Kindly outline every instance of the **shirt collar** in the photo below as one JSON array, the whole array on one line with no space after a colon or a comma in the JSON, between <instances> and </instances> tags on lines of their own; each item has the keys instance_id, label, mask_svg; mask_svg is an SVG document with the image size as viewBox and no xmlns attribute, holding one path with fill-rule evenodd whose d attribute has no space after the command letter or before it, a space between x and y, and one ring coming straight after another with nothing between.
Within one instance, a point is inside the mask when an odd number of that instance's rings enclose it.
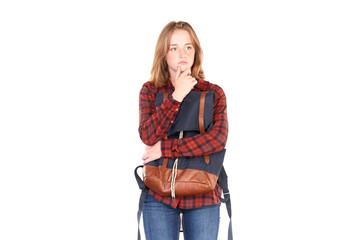
<instances>
[{"instance_id":1,"label":"shirt collar","mask_svg":"<svg viewBox=\"0 0 360 240\"><path fill-rule=\"evenodd\" d=\"M175 90L170 79L167 81L167 83L166 88L172 91L174 91Z\"/></svg>"}]
</instances>

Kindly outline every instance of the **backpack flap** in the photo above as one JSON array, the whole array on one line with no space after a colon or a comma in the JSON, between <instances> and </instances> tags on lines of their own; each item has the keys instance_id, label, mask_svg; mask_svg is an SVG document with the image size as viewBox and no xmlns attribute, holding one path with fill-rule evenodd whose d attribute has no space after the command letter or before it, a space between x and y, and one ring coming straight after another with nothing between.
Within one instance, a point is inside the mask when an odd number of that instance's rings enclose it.
<instances>
[{"instance_id":1,"label":"backpack flap","mask_svg":"<svg viewBox=\"0 0 360 240\"><path fill-rule=\"evenodd\" d=\"M195 91L191 91L184 99L180 107L179 112L173 124L168 133L168 138L178 138L179 131L183 131L187 133L184 137L189 137L194 135L199 134L199 116L200 96L202 92ZM207 92L205 100L204 119L204 125L205 131L212 128L213 107L215 98L215 92ZM162 104L163 100L164 93L157 93L155 103L155 109ZM173 93L169 93L170 96Z\"/></svg>"}]
</instances>

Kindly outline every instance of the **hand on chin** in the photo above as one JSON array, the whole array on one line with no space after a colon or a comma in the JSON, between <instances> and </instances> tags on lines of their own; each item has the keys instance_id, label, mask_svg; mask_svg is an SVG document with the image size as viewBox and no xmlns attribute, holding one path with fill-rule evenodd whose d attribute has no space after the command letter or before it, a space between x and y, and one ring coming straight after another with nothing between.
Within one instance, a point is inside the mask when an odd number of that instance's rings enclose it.
<instances>
[{"instance_id":1,"label":"hand on chin","mask_svg":"<svg viewBox=\"0 0 360 240\"><path fill-rule=\"evenodd\" d=\"M179 63L178 68L180 67L180 69L181 73L185 71L185 70L189 68L188 64L180 64Z\"/></svg>"}]
</instances>

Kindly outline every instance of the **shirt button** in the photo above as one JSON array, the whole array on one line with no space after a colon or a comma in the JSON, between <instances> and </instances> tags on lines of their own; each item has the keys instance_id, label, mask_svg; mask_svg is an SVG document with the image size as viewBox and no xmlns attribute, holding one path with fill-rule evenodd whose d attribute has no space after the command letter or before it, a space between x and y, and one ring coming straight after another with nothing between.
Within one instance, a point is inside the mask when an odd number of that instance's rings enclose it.
<instances>
[{"instance_id":1,"label":"shirt button","mask_svg":"<svg viewBox=\"0 0 360 240\"><path fill-rule=\"evenodd\" d=\"M172 123L175 121L171 120L171 124Z\"/></svg>"},{"instance_id":2,"label":"shirt button","mask_svg":"<svg viewBox=\"0 0 360 240\"><path fill-rule=\"evenodd\" d=\"M176 108L176 112L177 111L180 109Z\"/></svg>"}]
</instances>

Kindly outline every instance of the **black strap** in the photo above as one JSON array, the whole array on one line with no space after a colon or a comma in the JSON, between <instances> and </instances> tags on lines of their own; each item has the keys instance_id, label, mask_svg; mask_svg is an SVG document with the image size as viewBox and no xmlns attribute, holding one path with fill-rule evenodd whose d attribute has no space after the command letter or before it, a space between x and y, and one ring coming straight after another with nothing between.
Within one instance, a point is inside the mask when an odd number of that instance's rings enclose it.
<instances>
[{"instance_id":1,"label":"black strap","mask_svg":"<svg viewBox=\"0 0 360 240\"><path fill-rule=\"evenodd\" d=\"M218 178L218 182L223 191L224 198L222 198L220 197L221 202L226 204L228 215L230 219L228 230L228 240L233 240L232 231L232 221L231 202L230 195L228 187L227 175L225 171L224 167L222 167L220 174Z\"/></svg>"},{"instance_id":2,"label":"black strap","mask_svg":"<svg viewBox=\"0 0 360 240\"><path fill-rule=\"evenodd\" d=\"M146 186L141 178L137 173L138 168L143 168L144 166L145 165L140 165L136 167L134 172L136 180L140 189L143 190L148 191L148 187Z\"/></svg>"},{"instance_id":3,"label":"black strap","mask_svg":"<svg viewBox=\"0 0 360 240\"><path fill-rule=\"evenodd\" d=\"M143 211L143 206L146 195L148 193L148 189L145 185L140 177L137 173L137 169L141 167L142 169L143 167L143 165L139 165L141 166L136 167L134 172L136 180L140 189L142 190L141 193L139 201L139 207L137 215L138 225L138 240L141 240L140 227L140 221L141 215Z\"/></svg>"}]
</instances>

